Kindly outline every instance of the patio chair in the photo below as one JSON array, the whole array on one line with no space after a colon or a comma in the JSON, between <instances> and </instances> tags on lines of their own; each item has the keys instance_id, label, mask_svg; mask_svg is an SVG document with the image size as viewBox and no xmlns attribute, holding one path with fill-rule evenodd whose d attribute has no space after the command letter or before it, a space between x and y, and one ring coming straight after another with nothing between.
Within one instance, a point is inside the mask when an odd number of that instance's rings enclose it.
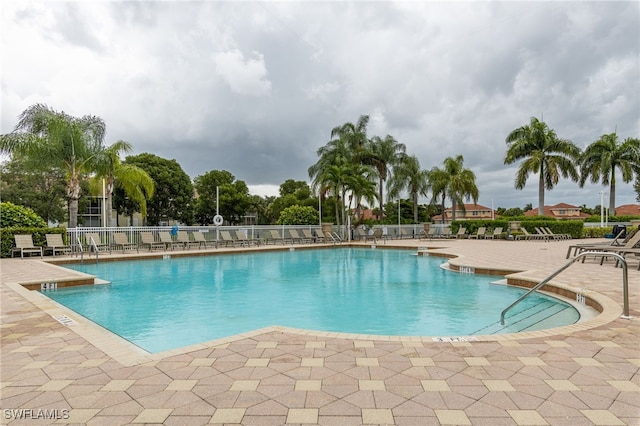
<instances>
[{"instance_id":1,"label":"patio chair","mask_svg":"<svg viewBox=\"0 0 640 426\"><path fill-rule=\"evenodd\" d=\"M51 250L53 257L55 257L56 253L70 254L72 250L70 245L64 244L61 234L46 234L46 246L44 249L45 252Z\"/></svg>"},{"instance_id":2,"label":"patio chair","mask_svg":"<svg viewBox=\"0 0 640 426\"><path fill-rule=\"evenodd\" d=\"M311 231L312 230L307 229L303 229L302 231L304 238L305 238L313 242L323 242L323 238L318 232L317 234L319 235L314 236Z\"/></svg>"},{"instance_id":3,"label":"patio chair","mask_svg":"<svg viewBox=\"0 0 640 426\"><path fill-rule=\"evenodd\" d=\"M547 232L550 236L554 236L554 238L561 240L567 239L571 239L572 238L571 234L559 234L555 233L548 227L543 227L542 229Z\"/></svg>"},{"instance_id":4,"label":"patio chair","mask_svg":"<svg viewBox=\"0 0 640 426\"><path fill-rule=\"evenodd\" d=\"M491 239L496 239L501 237L503 229L502 227L495 227L491 235Z\"/></svg>"},{"instance_id":5,"label":"patio chair","mask_svg":"<svg viewBox=\"0 0 640 426\"><path fill-rule=\"evenodd\" d=\"M242 245L246 246L253 245L259 245L259 240L251 238L249 238L245 231L241 230L235 230L236 240L237 241Z\"/></svg>"},{"instance_id":6,"label":"patio chair","mask_svg":"<svg viewBox=\"0 0 640 426\"><path fill-rule=\"evenodd\" d=\"M386 244L386 238L384 237L382 229L375 229L372 234L366 235L365 238L365 242L368 240L372 240L376 245L378 239L383 239Z\"/></svg>"},{"instance_id":7,"label":"patio chair","mask_svg":"<svg viewBox=\"0 0 640 426\"><path fill-rule=\"evenodd\" d=\"M405 239L405 238L409 239L413 239L414 237L413 233L409 232L409 230L403 228L400 230L399 239Z\"/></svg>"},{"instance_id":8,"label":"patio chair","mask_svg":"<svg viewBox=\"0 0 640 426\"><path fill-rule=\"evenodd\" d=\"M21 258L24 258L24 254L39 253L41 258L43 258L43 247L36 247L33 242L32 234L19 234L14 236L15 244L15 248L12 249L12 258L14 252L19 252Z\"/></svg>"},{"instance_id":9,"label":"patio chair","mask_svg":"<svg viewBox=\"0 0 640 426\"><path fill-rule=\"evenodd\" d=\"M99 252L103 251L107 251L111 254L111 245L106 243L102 241L99 233L85 233L85 240L87 246L88 246L90 251L95 251Z\"/></svg>"},{"instance_id":10,"label":"patio chair","mask_svg":"<svg viewBox=\"0 0 640 426\"><path fill-rule=\"evenodd\" d=\"M165 248L169 248L173 250L175 246L180 246L184 247L184 243L179 241L174 240L168 231L160 231L158 234L161 242L164 244Z\"/></svg>"},{"instance_id":11,"label":"patio chair","mask_svg":"<svg viewBox=\"0 0 640 426\"><path fill-rule=\"evenodd\" d=\"M134 243L129 241L126 233L119 232L113 234L113 239L111 243L112 247L117 249L119 246L122 250L123 254L125 253L125 250L130 250L135 249L139 253L139 248L137 243Z\"/></svg>"},{"instance_id":12,"label":"patio chair","mask_svg":"<svg viewBox=\"0 0 640 426\"><path fill-rule=\"evenodd\" d=\"M476 233L469 235L469 239L481 239L479 238L485 239L486 237L486 227L479 227L476 232Z\"/></svg>"},{"instance_id":13,"label":"patio chair","mask_svg":"<svg viewBox=\"0 0 640 426\"><path fill-rule=\"evenodd\" d=\"M293 242L295 243L297 242L301 244L304 243L308 243L312 242L312 240L300 235L297 230L293 229L289 230L289 234L291 237Z\"/></svg>"},{"instance_id":14,"label":"patio chair","mask_svg":"<svg viewBox=\"0 0 640 426\"><path fill-rule=\"evenodd\" d=\"M202 232L196 232L198 231L190 233L193 239L193 240L199 244L199 248L206 248L210 245L211 245L215 248L217 248L217 241L213 240L208 240L205 238L205 234Z\"/></svg>"},{"instance_id":15,"label":"patio chair","mask_svg":"<svg viewBox=\"0 0 640 426\"><path fill-rule=\"evenodd\" d=\"M156 241L152 232L141 232L140 235L141 239L140 246L143 247L148 247L150 252L151 251L156 248L165 250L166 246L163 242Z\"/></svg>"},{"instance_id":16,"label":"patio chair","mask_svg":"<svg viewBox=\"0 0 640 426\"><path fill-rule=\"evenodd\" d=\"M629 237L626 241L621 244L617 246L608 245L602 246L597 245L587 246L580 247L580 252L586 251L609 252L613 253L620 254L624 252L628 254L635 253L635 250L640 248L640 232L636 232ZM602 256L600 263L602 265L606 256ZM583 264L585 259L583 258Z\"/></svg>"},{"instance_id":17,"label":"patio chair","mask_svg":"<svg viewBox=\"0 0 640 426\"><path fill-rule=\"evenodd\" d=\"M242 241L239 241L233 238L230 232L231 231L219 230L219 235L221 239L221 243L228 247L228 246L232 246L232 247L243 244ZM220 243L220 241L217 242Z\"/></svg>"},{"instance_id":18,"label":"patio chair","mask_svg":"<svg viewBox=\"0 0 640 426\"><path fill-rule=\"evenodd\" d=\"M456 239L467 238L468 236L466 231L466 227L459 227L458 231L455 235Z\"/></svg>"},{"instance_id":19,"label":"patio chair","mask_svg":"<svg viewBox=\"0 0 640 426\"><path fill-rule=\"evenodd\" d=\"M584 243L574 244L569 246L567 251L566 258L567 260L571 255L571 251L574 251L573 255L576 255L585 248L591 247L595 247L595 249L617 246L620 246L626 243L635 233L631 232L627 234L626 238L622 238L622 235L626 233L626 230L624 230L619 232L617 236L610 242L604 243Z\"/></svg>"},{"instance_id":20,"label":"patio chair","mask_svg":"<svg viewBox=\"0 0 640 426\"><path fill-rule=\"evenodd\" d=\"M451 228L449 227L446 228L445 227L439 235L438 234L439 238L443 238L448 239L446 238L451 238L452 236Z\"/></svg>"},{"instance_id":21,"label":"patio chair","mask_svg":"<svg viewBox=\"0 0 640 426\"><path fill-rule=\"evenodd\" d=\"M192 246L200 246L200 242L193 241L191 240L187 231L178 231L177 233L177 237L176 241L181 243L183 244L183 248L188 249Z\"/></svg>"},{"instance_id":22,"label":"patio chair","mask_svg":"<svg viewBox=\"0 0 640 426\"><path fill-rule=\"evenodd\" d=\"M292 244L293 242L294 241L290 238L281 236L280 232L277 230L272 230L270 231L271 235L271 239L275 242L278 241L282 243L283 245L286 244Z\"/></svg>"},{"instance_id":23,"label":"patio chair","mask_svg":"<svg viewBox=\"0 0 640 426\"><path fill-rule=\"evenodd\" d=\"M366 232L362 228L358 227L359 228L355 228L353 232L353 239L356 240L360 240L364 241L365 240L367 236Z\"/></svg>"}]
</instances>

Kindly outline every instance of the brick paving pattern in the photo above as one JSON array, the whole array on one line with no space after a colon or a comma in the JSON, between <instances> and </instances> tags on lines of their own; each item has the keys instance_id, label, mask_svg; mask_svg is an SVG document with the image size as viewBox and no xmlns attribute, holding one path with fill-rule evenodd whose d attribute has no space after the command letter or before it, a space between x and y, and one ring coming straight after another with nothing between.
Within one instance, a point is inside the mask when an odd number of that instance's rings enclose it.
<instances>
[{"instance_id":1,"label":"brick paving pattern","mask_svg":"<svg viewBox=\"0 0 640 426\"><path fill-rule=\"evenodd\" d=\"M514 335L481 337L478 341L436 342L431 337L357 336L273 327L241 335L158 354L145 353L43 297L16 284L52 280L73 273L37 260L2 259L1 264L1 294L0 405L3 424L78 424L97 425L144 424L195 425L214 424L281 425L640 425L640 330L638 326L640 281L636 258L629 261L630 319L622 318L622 272L609 260L602 266L594 259L572 265L552 283L577 289L605 300L605 313L578 326ZM565 253L570 242L498 241L401 241L387 241L386 246L429 247L429 252L455 254L452 265L517 271L517 277L541 280L566 262ZM66 314L74 322L64 325L52 315Z\"/></svg>"}]
</instances>

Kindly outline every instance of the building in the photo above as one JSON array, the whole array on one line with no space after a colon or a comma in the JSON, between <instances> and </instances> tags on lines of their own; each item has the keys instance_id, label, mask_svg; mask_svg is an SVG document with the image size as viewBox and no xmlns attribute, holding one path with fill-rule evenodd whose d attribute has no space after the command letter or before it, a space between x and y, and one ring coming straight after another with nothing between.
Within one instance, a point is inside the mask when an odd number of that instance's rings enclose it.
<instances>
[{"instance_id":1,"label":"building","mask_svg":"<svg viewBox=\"0 0 640 426\"><path fill-rule=\"evenodd\" d=\"M640 216L640 204L625 204L627 205L623 205L616 207L615 212L615 216Z\"/></svg>"},{"instance_id":2,"label":"building","mask_svg":"<svg viewBox=\"0 0 640 426\"><path fill-rule=\"evenodd\" d=\"M464 204L464 210L460 205L456 209L455 220L468 220L495 219L497 216L493 209L477 204ZM451 222L453 218L453 212L452 208L447 208L442 215L437 215L432 217L432 221L437 223L443 221L443 215L444 217L444 222L447 223Z\"/></svg>"},{"instance_id":3,"label":"building","mask_svg":"<svg viewBox=\"0 0 640 426\"><path fill-rule=\"evenodd\" d=\"M581 220L586 218L590 216L590 215L582 212L580 207L564 203L560 203L552 206L544 206L544 211L542 216L549 217L557 219L574 219ZM538 207L524 213L525 216L540 216Z\"/></svg>"}]
</instances>

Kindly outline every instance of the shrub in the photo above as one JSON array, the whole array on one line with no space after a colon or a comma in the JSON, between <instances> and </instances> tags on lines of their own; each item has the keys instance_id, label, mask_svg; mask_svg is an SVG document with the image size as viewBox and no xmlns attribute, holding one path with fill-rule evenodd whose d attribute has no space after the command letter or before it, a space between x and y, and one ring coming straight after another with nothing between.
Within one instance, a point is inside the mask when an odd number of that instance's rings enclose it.
<instances>
[{"instance_id":1,"label":"shrub","mask_svg":"<svg viewBox=\"0 0 640 426\"><path fill-rule=\"evenodd\" d=\"M318 212L314 207L306 206L294 205L288 207L281 211L280 216L277 222L278 225L313 225L318 223Z\"/></svg>"},{"instance_id":2,"label":"shrub","mask_svg":"<svg viewBox=\"0 0 640 426\"><path fill-rule=\"evenodd\" d=\"M0 228L32 227L35 228L47 228L47 223L30 208L14 204L10 202L2 202L0 205Z\"/></svg>"}]
</instances>

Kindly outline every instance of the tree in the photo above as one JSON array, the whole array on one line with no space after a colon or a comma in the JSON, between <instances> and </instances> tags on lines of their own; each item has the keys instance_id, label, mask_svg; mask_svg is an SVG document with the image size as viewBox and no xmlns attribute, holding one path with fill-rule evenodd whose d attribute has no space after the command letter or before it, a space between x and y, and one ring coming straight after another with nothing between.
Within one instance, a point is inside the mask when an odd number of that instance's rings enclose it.
<instances>
[{"instance_id":1,"label":"tree","mask_svg":"<svg viewBox=\"0 0 640 426\"><path fill-rule=\"evenodd\" d=\"M152 225L158 225L162 222L173 220L189 225L193 224L193 206L194 202L193 197L194 192L191 180L176 160L168 160L149 153L144 153L134 156L128 156L125 160L126 164L136 166L145 171L155 183L155 190L153 196L147 201L147 224Z\"/></svg>"},{"instance_id":2,"label":"tree","mask_svg":"<svg viewBox=\"0 0 640 426\"><path fill-rule=\"evenodd\" d=\"M318 222L318 211L312 207L308 206L302 206L294 205L289 207L288 207L281 212L277 224L282 225L316 225Z\"/></svg>"},{"instance_id":3,"label":"tree","mask_svg":"<svg viewBox=\"0 0 640 426\"><path fill-rule=\"evenodd\" d=\"M414 222L418 224L418 199L419 195L427 196L428 191L430 187L429 182L429 172L421 169L418 158L414 156L405 156L403 161L397 164L394 168L394 172L388 182L387 186L388 196L391 198L398 198L401 192L406 190L409 194L413 203L413 212Z\"/></svg>"},{"instance_id":4,"label":"tree","mask_svg":"<svg viewBox=\"0 0 640 426\"><path fill-rule=\"evenodd\" d=\"M430 181L434 194L438 195L442 197L442 208L444 212L445 205L444 204L447 196L452 200L452 220L456 220L456 212L458 204L462 205L464 211L464 199L472 199L476 204L479 197L479 191L475 182L475 174L469 169L463 167L464 157L461 155L454 157L448 157L444 160L442 169L434 167L429 174Z\"/></svg>"},{"instance_id":5,"label":"tree","mask_svg":"<svg viewBox=\"0 0 640 426\"><path fill-rule=\"evenodd\" d=\"M104 178L106 197L106 222L105 226L111 226L112 220L112 200L114 189L116 185L122 188L123 195L131 200L140 207L140 212L144 218L147 214L147 207L146 200L153 196L155 186L151 177L141 168L135 165L131 164L122 163L120 159L120 153L131 152L132 148L128 142L123 141L119 141L107 147L98 157L96 169L96 174L93 180L94 193L101 192L102 181ZM96 187L101 189L96 191Z\"/></svg>"},{"instance_id":6,"label":"tree","mask_svg":"<svg viewBox=\"0 0 640 426\"><path fill-rule=\"evenodd\" d=\"M16 205L10 202L2 202L0 205L0 209L2 213L0 216L0 228L25 227L38 227L43 228L48 227L46 223L33 209L20 205Z\"/></svg>"},{"instance_id":7,"label":"tree","mask_svg":"<svg viewBox=\"0 0 640 426\"><path fill-rule=\"evenodd\" d=\"M219 206L219 214L223 216L228 222L234 224L242 222L243 218L252 206L248 188L244 181L238 180L228 171L212 170L194 179L194 185L198 194L198 199L196 203L196 219L199 224L211 224ZM219 199L215 198L219 193Z\"/></svg>"},{"instance_id":8,"label":"tree","mask_svg":"<svg viewBox=\"0 0 640 426\"><path fill-rule=\"evenodd\" d=\"M634 167L640 165L640 139L628 138L622 143L619 143L616 132L602 135L599 139L590 144L583 152L580 163L581 168L580 187L583 187L586 181L590 176L592 184L601 181L602 185L610 185L609 192L609 211L613 214L615 210L616 174L616 169L620 169L623 182L628 183L634 178Z\"/></svg>"},{"instance_id":9,"label":"tree","mask_svg":"<svg viewBox=\"0 0 640 426\"><path fill-rule=\"evenodd\" d=\"M397 142L392 136L388 135L383 139L375 135L369 142L368 154L370 161L377 171L379 181L378 184L378 195L380 214L379 219L382 219L383 209L383 190L390 173L390 168L395 166L403 160L406 150L406 145Z\"/></svg>"},{"instance_id":10,"label":"tree","mask_svg":"<svg viewBox=\"0 0 640 426\"><path fill-rule=\"evenodd\" d=\"M100 154L103 149L103 141L105 133L105 123L99 117L88 115L79 118L73 117L63 112L57 112L42 104L36 104L26 109L19 117L19 120L12 133L0 135L0 152L12 154L17 153L22 154L32 162L37 164L44 163L63 171L67 179L66 194L69 204L69 227L74 229L77 225L78 215L78 203L81 193L80 181L95 170L96 156Z\"/></svg>"},{"instance_id":11,"label":"tree","mask_svg":"<svg viewBox=\"0 0 640 426\"><path fill-rule=\"evenodd\" d=\"M515 189L523 189L530 174L535 173L539 174L538 193L538 211L540 215L544 215L544 191L552 189L559 181L560 175L578 182L579 177L575 165L580 155L580 149L570 141L558 138L555 132L543 122L532 116L530 124L518 128L509 133L506 140L508 147L504 160L504 164L512 164L523 159L516 173Z\"/></svg>"},{"instance_id":12,"label":"tree","mask_svg":"<svg viewBox=\"0 0 640 426\"><path fill-rule=\"evenodd\" d=\"M3 201L11 202L15 204L29 207L48 222L66 222L68 211L66 200L66 181L64 175L60 169L54 168L45 163L34 165L19 156L14 154L11 159L1 166L1 172L0 191Z\"/></svg>"}]
</instances>

